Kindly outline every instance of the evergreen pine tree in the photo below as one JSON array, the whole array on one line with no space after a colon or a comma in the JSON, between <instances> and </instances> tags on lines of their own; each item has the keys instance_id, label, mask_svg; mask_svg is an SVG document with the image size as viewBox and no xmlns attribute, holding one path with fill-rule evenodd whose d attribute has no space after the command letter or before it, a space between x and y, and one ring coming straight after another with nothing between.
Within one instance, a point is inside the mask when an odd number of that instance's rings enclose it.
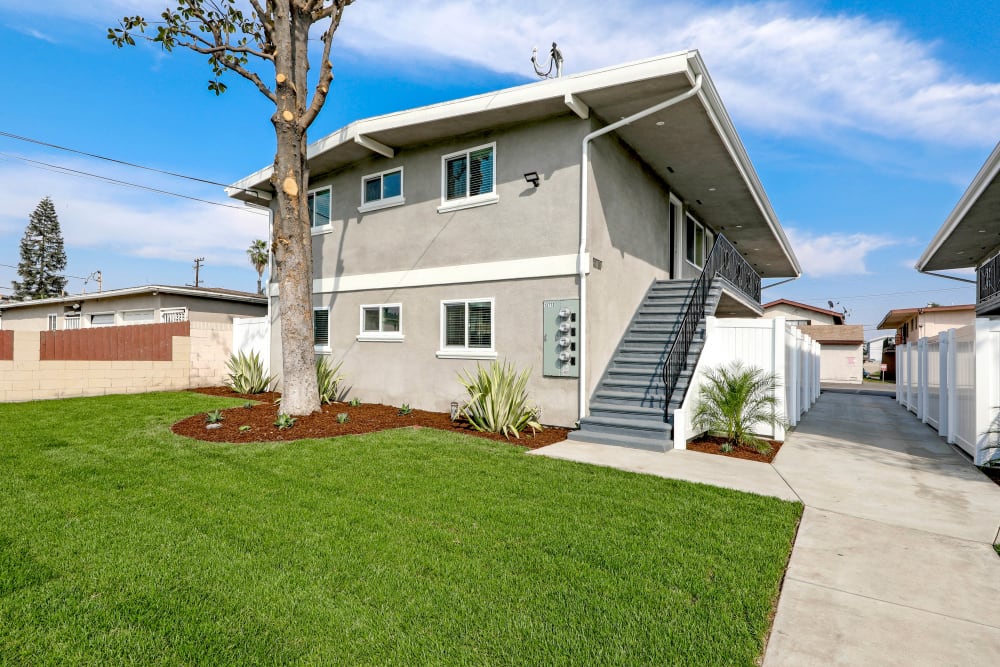
<instances>
[{"instance_id":1,"label":"evergreen pine tree","mask_svg":"<svg viewBox=\"0 0 1000 667\"><path fill-rule=\"evenodd\" d=\"M53 202L50 197L44 197L31 215L20 245L20 261L18 267L18 274L22 281L12 281L15 298L30 297L34 299L60 296L68 280L62 275L67 262L61 230Z\"/></svg>"}]
</instances>

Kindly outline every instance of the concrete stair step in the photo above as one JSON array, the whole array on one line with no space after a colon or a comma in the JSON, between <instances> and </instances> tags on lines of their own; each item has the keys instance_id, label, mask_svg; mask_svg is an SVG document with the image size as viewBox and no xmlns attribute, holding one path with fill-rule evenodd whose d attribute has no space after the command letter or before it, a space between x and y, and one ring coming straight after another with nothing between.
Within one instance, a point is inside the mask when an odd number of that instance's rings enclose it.
<instances>
[{"instance_id":1,"label":"concrete stair step","mask_svg":"<svg viewBox=\"0 0 1000 667\"><path fill-rule=\"evenodd\" d=\"M590 407L591 417L636 418L664 421L664 412L663 408L639 405L635 404L593 402Z\"/></svg>"},{"instance_id":2,"label":"concrete stair step","mask_svg":"<svg viewBox=\"0 0 1000 667\"><path fill-rule=\"evenodd\" d=\"M570 432L568 439L574 441L590 442L612 446L658 452L666 452L673 448L672 442L669 437L661 439L653 439L640 437L616 435L578 430Z\"/></svg>"}]
</instances>

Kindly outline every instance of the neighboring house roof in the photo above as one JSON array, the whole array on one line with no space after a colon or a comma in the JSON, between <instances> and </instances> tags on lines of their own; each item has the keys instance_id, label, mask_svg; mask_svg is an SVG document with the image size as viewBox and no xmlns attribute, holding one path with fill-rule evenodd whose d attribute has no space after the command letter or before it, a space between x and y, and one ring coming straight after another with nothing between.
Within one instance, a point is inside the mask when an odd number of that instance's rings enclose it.
<instances>
[{"instance_id":1,"label":"neighboring house roof","mask_svg":"<svg viewBox=\"0 0 1000 667\"><path fill-rule=\"evenodd\" d=\"M898 309L890 310L876 327L878 329L896 329L915 315L927 313L950 312L961 312L966 311L974 313L976 308L975 304L966 304L968 305L939 306L916 308Z\"/></svg>"},{"instance_id":2,"label":"neighboring house roof","mask_svg":"<svg viewBox=\"0 0 1000 667\"><path fill-rule=\"evenodd\" d=\"M864 343L864 325L808 325L797 328L821 344L852 345L860 345Z\"/></svg>"},{"instance_id":3,"label":"neighboring house roof","mask_svg":"<svg viewBox=\"0 0 1000 667\"><path fill-rule=\"evenodd\" d=\"M149 294L162 293L264 305L268 304L266 296L248 292L217 288L154 285L143 286L103 291L91 293L24 301L14 301L0 303L0 311L50 304L75 303L83 301Z\"/></svg>"},{"instance_id":4,"label":"neighboring house roof","mask_svg":"<svg viewBox=\"0 0 1000 667\"><path fill-rule=\"evenodd\" d=\"M747 154L697 51L691 50L585 73L546 80L482 95L360 120L352 123L310 145L307 150L311 175L320 176L377 154L392 158L397 147L424 144L466 134L573 113L585 119L592 113L605 123L629 116L690 89L699 74L704 79L701 91L694 97L615 131L620 138L682 198L689 209L706 220L719 221L720 229L743 252L763 277L797 276L802 271ZM266 204L274 190L270 180L274 167L266 167L226 189L230 196L254 204Z\"/></svg>"},{"instance_id":5,"label":"neighboring house roof","mask_svg":"<svg viewBox=\"0 0 1000 667\"><path fill-rule=\"evenodd\" d=\"M834 319L833 325L844 325L844 315L841 313L786 299L777 299L761 306L765 312L770 308L776 307L781 305L785 305L814 312L828 316Z\"/></svg>"},{"instance_id":6,"label":"neighboring house roof","mask_svg":"<svg viewBox=\"0 0 1000 667\"><path fill-rule=\"evenodd\" d=\"M995 148L917 262L916 268L920 271L966 268L976 266L1000 245L1000 141Z\"/></svg>"}]
</instances>

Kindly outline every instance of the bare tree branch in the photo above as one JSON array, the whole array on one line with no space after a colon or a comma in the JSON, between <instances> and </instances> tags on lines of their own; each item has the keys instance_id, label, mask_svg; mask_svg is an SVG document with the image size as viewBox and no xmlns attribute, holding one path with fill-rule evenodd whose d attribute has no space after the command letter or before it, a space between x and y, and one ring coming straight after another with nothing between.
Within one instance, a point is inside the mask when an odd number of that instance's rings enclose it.
<instances>
[{"instance_id":1,"label":"bare tree branch","mask_svg":"<svg viewBox=\"0 0 1000 667\"><path fill-rule=\"evenodd\" d=\"M351 4L354 0L337 0L321 12L331 11L331 22L323 36L323 51L320 62L320 74L311 103L299 121L300 125L303 129L310 127L325 103L333 78L330 56L333 38L340 24L345 7Z\"/></svg>"}]
</instances>

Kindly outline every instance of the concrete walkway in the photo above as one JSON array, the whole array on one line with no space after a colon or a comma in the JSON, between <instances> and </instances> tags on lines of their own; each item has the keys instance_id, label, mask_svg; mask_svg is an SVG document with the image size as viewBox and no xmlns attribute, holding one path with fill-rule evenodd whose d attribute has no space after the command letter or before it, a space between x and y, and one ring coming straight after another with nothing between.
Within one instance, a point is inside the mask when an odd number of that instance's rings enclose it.
<instances>
[{"instance_id":1,"label":"concrete walkway","mask_svg":"<svg viewBox=\"0 0 1000 667\"><path fill-rule=\"evenodd\" d=\"M1000 490L926 426L891 399L873 394L824 393L792 434L771 466L685 451L655 454L580 443L560 443L534 453L801 500L805 507L764 660L764 667L814 665L1000 665L1000 558L992 547L1000 530Z\"/></svg>"}]
</instances>

